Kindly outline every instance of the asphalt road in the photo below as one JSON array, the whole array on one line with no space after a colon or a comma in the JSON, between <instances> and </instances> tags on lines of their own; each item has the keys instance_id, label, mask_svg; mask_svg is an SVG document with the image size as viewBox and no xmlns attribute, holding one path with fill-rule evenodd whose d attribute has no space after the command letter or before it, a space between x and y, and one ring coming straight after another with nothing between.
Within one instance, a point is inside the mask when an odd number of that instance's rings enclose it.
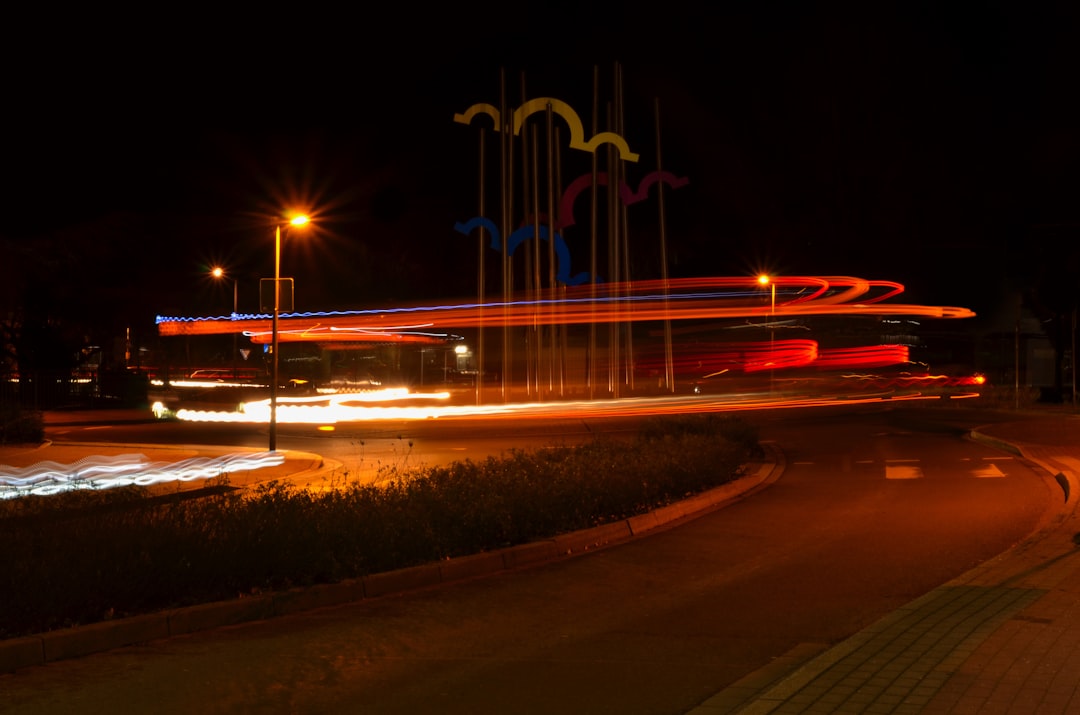
<instances>
[{"instance_id":1,"label":"asphalt road","mask_svg":"<svg viewBox=\"0 0 1080 715\"><path fill-rule=\"evenodd\" d=\"M1023 461L962 438L963 431L986 418L966 411L864 409L843 413L836 410L754 414L764 439L775 441L787 457L787 468L777 483L748 499L667 530L589 554L514 573L149 644L26 670L0 678L1 712L316 713L684 713L724 687L796 647L825 648L1022 539L1038 526L1059 496L1051 479Z\"/></svg>"}]
</instances>

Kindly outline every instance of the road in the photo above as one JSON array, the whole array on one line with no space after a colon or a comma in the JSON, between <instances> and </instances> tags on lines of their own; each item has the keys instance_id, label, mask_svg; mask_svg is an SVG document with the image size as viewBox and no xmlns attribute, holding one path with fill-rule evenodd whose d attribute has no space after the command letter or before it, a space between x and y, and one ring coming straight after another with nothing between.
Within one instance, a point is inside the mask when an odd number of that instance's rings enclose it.
<instances>
[{"instance_id":1,"label":"road","mask_svg":"<svg viewBox=\"0 0 1080 715\"><path fill-rule=\"evenodd\" d=\"M796 647L813 650L838 641L1022 539L1038 526L1060 495L1049 477L1021 460L961 438L965 428L985 419L972 412L861 409L849 412L833 410L756 414L763 438L777 442L789 460L781 480L750 498L662 532L592 553L519 572L145 645L27 670L0 678L4 712L315 713L683 713L733 682Z\"/></svg>"}]
</instances>

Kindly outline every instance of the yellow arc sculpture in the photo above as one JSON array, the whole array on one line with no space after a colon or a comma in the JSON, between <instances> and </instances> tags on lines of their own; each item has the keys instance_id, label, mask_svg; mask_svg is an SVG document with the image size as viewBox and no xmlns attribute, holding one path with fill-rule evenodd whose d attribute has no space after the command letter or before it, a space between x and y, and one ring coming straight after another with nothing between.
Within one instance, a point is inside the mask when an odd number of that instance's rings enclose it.
<instances>
[{"instance_id":1,"label":"yellow arc sculpture","mask_svg":"<svg viewBox=\"0 0 1080 715\"><path fill-rule=\"evenodd\" d=\"M619 135L613 132L599 132L586 142L583 124L579 116L568 104L558 99L542 97L530 100L513 111L513 134L518 135L527 117L539 111L546 111L549 105L553 112L563 117L570 131L569 147L594 153L599 145L606 143L614 145L618 150L622 159L636 163L640 158L638 154L631 151L626 141ZM477 103L468 108L465 112L454 115L454 121L463 124L470 124L475 116L482 114L489 115L494 121L496 131L501 131L502 124L499 110L489 103Z\"/></svg>"}]
</instances>

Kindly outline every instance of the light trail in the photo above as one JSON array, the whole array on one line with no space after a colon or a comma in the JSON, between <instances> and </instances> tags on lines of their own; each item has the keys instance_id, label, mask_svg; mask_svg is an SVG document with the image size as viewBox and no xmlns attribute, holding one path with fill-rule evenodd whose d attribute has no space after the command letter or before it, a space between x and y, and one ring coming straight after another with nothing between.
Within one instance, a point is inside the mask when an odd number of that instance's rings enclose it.
<instances>
[{"instance_id":1,"label":"light trail","mask_svg":"<svg viewBox=\"0 0 1080 715\"><path fill-rule=\"evenodd\" d=\"M753 277L702 278L589 285L542 293L538 299L479 304L475 302L348 311L284 314L279 323L279 340L297 342L349 341L380 342L442 342L460 338L442 330L487 327L514 327L559 324L563 325L670 320L718 319L836 315L914 316L953 319L974 317L970 308L885 303L905 290L901 283L847 277L775 277L777 299L774 307L761 301L762 291ZM258 344L271 340L271 315L237 314L218 317L157 317L159 335L224 334L242 332Z\"/></svg>"},{"instance_id":2,"label":"light trail","mask_svg":"<svg viewBox=\"0 0 1080 715\"><path fill-rule=\"evenodd\" d=\"M247 454L233 454L214 458L198 457L176 462L151 462L142 454L129 454L113 456L92 456L67 465L49 461L40 462L25 468L18 468L0 465L0 500L28 496L46 496L74 490L96 490L130 486L148 486L161 483L184 482L214 478L235 472L255 470L284 464L285 455L281 452L262 452Z\"/></svg>"},{"instance_id":3,"label":"light trail","mask_svg":"<svg viewBox=\"0 0 1080 715\"><path fill-rule=\"evenodd\" d=\"M295 401L293 405L279 404L279 420L284 416L303 415L297 422L325 425L339 421L495 417L511 419L639 416L782 409L928 400L941 400L941 395L916 392L905 394L881 394L846 397L781 397L757 394L729 395L722 398L691 397L637 398L588 401L540 402L496 405L453 405L410 407L361 407L349 405L345 396L335 396L334 404L318 405L311 400ZM0 464L0 500L28 496L47 496L77 490L95 490L211 479L235 472L254 470L281 465L285 458L284 452L243 453L211 458L198 457L176 462L151 462L143 455L92 456L71 464L43 461L22 469ZM242 413L189 412L184 418L199 421L264 422L268 420L268 405L263 412L250 406ZM951 399L977 398L978 393L961 392L950 395Z\"/></svg>"},{"instance_id":4,"label":"light trail","mask_svg":"<svg viewBox=\"0 0 1080 715\"><path fill-rule=\"evenodd\" d=\"M694 374L699 375L720 370L730 370L746 373L803 367L815 364L819 358L819 347L817 341L808 339L795 339L764 342L722 342L696 343L689 347L680 346L673 358L673 368L676 375ZM642 374L663 370L665 358L655 348L641 350L635 358L635 371Z\"/></svg>"},{"instance_id":5,"label":"light trail","mask_svg":"<svg viewBox=\"0 0 1080 715\"><path fill-rule=\"evenodd\" d=\"M442 344L462 339L449 329L675 320L756 318L778 326L778 318L831 315L916 316L955 319L975 316L966 308L885 303L905 290L900 283L845 277L810 277L774 277L770 304L762 302L762 292L754 277L719 277L590 285L543 292L534 300L285 314L279 322L279 339L284 342L345 342ZM954 378L942 375L865 375L848 373L839 377L855 394L796 394L815 379L799 375L781 377L787 388L766 393L732 391L722 396L693 395L470 405L444 404L450 393L411 393L407 390L372 391L278 399L278 422L327 426L340 422L501 417L506 419L635 416L796 408L978 397L978 392L926 393L924 389L952 389L983 384L980 376ZM71 465L44 462L22 469L0 466L0 498L206 479L234 472L280 465L285 459L280 451L193 459L175 463L150 463L143 455L93 456ZM903 345L821 350L815 340L774 340L767 343L719 343L678 357L679 365L711 378L735 370L744 374L815 366L821 369L882 367L908 360ZM160 336L243 333L256 343L270 342L272 316L236 314L205 318L157 317ZM170 414L188 421L268 423L270 400L256 400L230 412L182 409ZM255 382L193 381L200 387L256 387ZM837 389L835 378L819 378L815 392L831 392ZM160 417L170 413L159 402L153 409ZM405 400L437 404L388 404ZM634 367L648 370L647 357Z\"/></svg>"},{"instance_id":6,"label":"light trail","mask_svg":"<svg viewBox=\"0 0 1080 715\"><path fill-rule=\"evenodd\" d=\"M464 302L440 305L386 307L375 309L286 314L279 320L279 341L327 344L405 342L446 344L460 339L452 330L662 321L753 319L758 327L772 329L806 316L913 316L950 319L974 317L974 312L965 308L888 302L904 292L902 283L845 276L783 276L772 279L769 293L762 290L755 276L735 276L643 281L570 286L536 293L536 299L484 303ZM906 345L872 346L826 350L810 339L680 345L672 357L675 375L705 377L768 372L785 384L816 382L818 392L887 390L896 387L960 387L966 383L933 381L897 383L882 375L878 381L862 381L858 390L849 389L856 381L782 374L786 371L862 370L903 363L909 359ZM728 385L731 394L725 404L707 399L688 404L673 397L583 401L574 403L507 403L492 405L385 405L350 394L279 401L280 421L313 424L385 419L425 419L485 415L550 415L566 409L575 415L664 413L672 403L671 411L747 409L756 403ZM243 333L256 344L271 341L271 315L235 314L226 317L194 318L157 318L160 335ZM179 410L174 415L184 420L261 422L268 418L266 401L250 401L234 412ZM637 354L632 369L643 377L666 366L646 349ZM805 406L804 402L773 392L760 404L775 407ZM817 397L812 404L835 403L836 397Z\"/></svg>"},{"instance_id":7,"label":"light trail","mask_svg":"<svg viewBox=\"0 0 1080 715\"><path fill-rule=\"evenodd\" d=\"M296 424L331 425L339 423L390 420L423 420L483 417L528 418L573 418L623 416L638 416L847 405L886 401L941 400L942 393L928 394L912 388L921 387L916 383L907 383L908 393L896 392L896 386L883 381L879 384L864 382L851 384L862 391L817 396L797 394L793 391L731 393L720 396L691 395L623 398L600 400L570 400L547 402L521 402L498 404L379 405L351 404L350 395L346 394L326 398L278 399L278 421ZM180 409L175 412L175 417L184 421L246 423L259 424L267 422L269 415L268 400L245 403L239 411L223 411ZM940 381L929 380L922 388L977 386L980 382ZM966 399L979 396L977 392L956 392L948 394L951 399Z\"/></svg>"}]
</instances>

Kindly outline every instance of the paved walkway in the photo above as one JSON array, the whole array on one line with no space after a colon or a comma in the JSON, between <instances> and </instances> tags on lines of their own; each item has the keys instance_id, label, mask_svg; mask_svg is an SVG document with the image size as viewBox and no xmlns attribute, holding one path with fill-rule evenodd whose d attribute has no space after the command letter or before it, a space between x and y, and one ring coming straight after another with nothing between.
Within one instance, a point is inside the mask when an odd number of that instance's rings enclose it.
<instances>
[{"instance_id":1,"label":"paved walkway","mask_svg":"<svg viewBox=\"0 0 1080 715\"><path fill-rule=\"evenodd\" d=\"M693 710L691 715L825 713L858 713L1019 715L1080 713L1080 518L1076 508L1080 470L1080 417L1064 415L985 427L971 436L1021 455L1055 475L1063 491L1063 508L1030 539L926 595L828 650L808 643L731 686Z\"/></svg>"}]
</instances>

